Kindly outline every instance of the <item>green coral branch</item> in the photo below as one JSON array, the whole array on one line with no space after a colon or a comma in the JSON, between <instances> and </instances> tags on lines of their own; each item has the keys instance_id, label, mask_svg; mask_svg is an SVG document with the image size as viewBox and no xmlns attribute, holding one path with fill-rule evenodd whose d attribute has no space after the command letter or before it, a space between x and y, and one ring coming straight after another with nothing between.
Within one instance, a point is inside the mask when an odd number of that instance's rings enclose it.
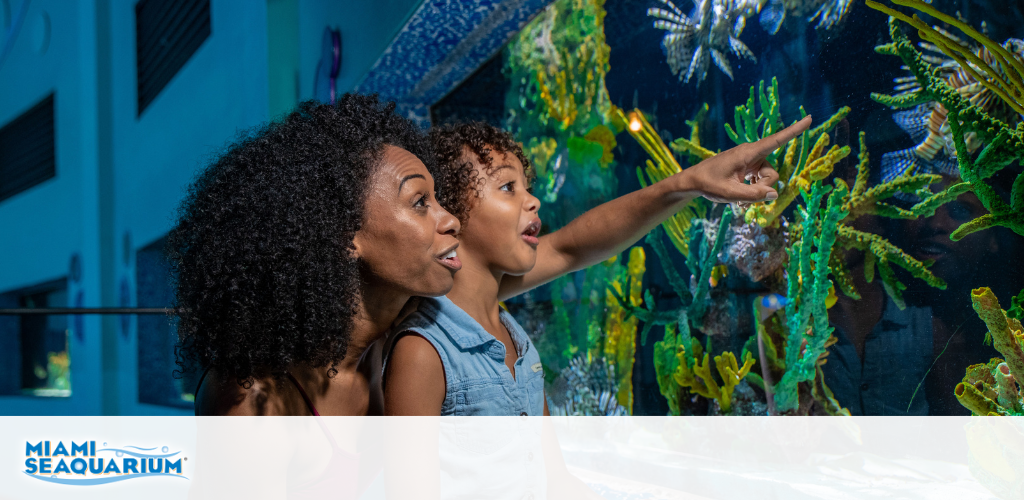
<instances>
[{"instance_id":1,"label":"green coral branch","mask_svg":"<svg viewBox=\"0 0 1024 500\"><path fill-rule=\"evenodd\" d=\"M877 267L887 291L898 305L903 303L900 291L905 289L905 285L901 284L889 267L889 263L893 263L908 271L914 277L922 280L931 286L942 289L946 289L946 282L932 273L925 264L907 254L898 247L879 235L857 230L845 225L839 225L838 230L839 247L847 249L854 248L872 254L873 262ZM867 262L865 268L866 273L871 265Z\"/></svg>"},{"instance_id":2,"label":"green coral branch","mask_svg":"<svg viewBox=\"0 0 1024 500\"><path fill-rule=\"evenodd\" d=\"M1015 132L1005 123L993 117L948 85L938 69L926 61L910 40L900 29L896 18L891 18L889 28L892 43L876 48L876 52L900 56L920 86L920 90L908 95L894 96L875 93L871 95L872 99L884 105L896 108L906 108L929 102L940 102L948 112L947 120L952 128L962 123L970 131L974 131L983 142L990 143L1002 129L1010 131L1011 140L1006 143L1010 147L1020 148L1024 140L1024 130L1019 127ZM868 6L887 12L892 10L871 0L867 0ZM962 149L957 145L958 158L962 159L971 156L966 148Z\"/></svg>"},{"instance_id":3,"label":"green coral branch","mask_svg":"<svg viewBox=\"0 0 1024 500\"><path fill-rule=\"evenodd\" d=\"M945 189L926 198L911 208L911 211L920 216L927 217L931 217L939 207L954 200L962 194L971 190L971 183L967 182L961 182L950 185Z\"/></svg>"},{"instance_id":4,"label":"green coral branch","mask_svg":"<svg viewBox=\"0 0 1024 500\"><path fill-rule=\"evenodd\" d=\"M734 213L726 207L722 214L712 248L708 252L706 246L707 238L703 239L701 246L700 274L697 280L697 288L693 295L694 299L689 308L688 313L690 317L699 321L704 315L706 304L703 300L707 293L712 270L718 261L718 256L722 249ZM692 264L688 261L688 266Z\"/></svg>"},{"instance_id":5,"label":"green coral branch","mask_svg":"<svg viewBox=\"0 0 1024 500\"><path fill-rule=\"evenodd\" d=\"M833 190L817 180L812 186L803 216L801 241L791 254L791 270L799 270L799 274L789 274L789 293L787 305L787 321L786 370L775 389L775 403L779 412L793 412L799 405L799 393L797 384L815 379L820 357L825 353L832 330L829 324L825 302L832 284L828 278L829 270L828 264L837 236L839 223L847 214L842 207L844 199L849 193L843 184ZM832 190L823 213L819 215L822 196Z\"/></svg>"},{"instance_id":6,"label":"green coral branch","mask_svg":"<svg viewBox=\"0 0 1024 500\"><path fill-rule=\"evenodd\" d=\"M974 191L985 207L990 213L965 223L953 232L950 237L953 241L957 241L970 234L984 229L996 226L1004 226L1019 234L1024 236L1024 172L1016 177L1011 193L1011 205L1004 202L992 188L982 181L976 181L972 185Z\"/></svg>"}]
</instances>

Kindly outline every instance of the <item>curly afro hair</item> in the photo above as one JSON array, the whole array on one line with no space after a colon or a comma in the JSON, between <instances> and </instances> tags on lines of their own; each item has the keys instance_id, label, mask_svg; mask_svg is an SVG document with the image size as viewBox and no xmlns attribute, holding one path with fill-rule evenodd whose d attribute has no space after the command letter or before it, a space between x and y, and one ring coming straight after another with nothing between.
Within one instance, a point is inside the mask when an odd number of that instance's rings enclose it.
<instances>
[{"instance_id":1,"label":"curly afro hair","mask_svg":"<svg viewBox=\"0 0 1024 500\"><path fill-rule=\"evenodd\" d=\"M466 147L473 153L488 172L492 166L488 153L492 151L505 154L512 153L522 163L527 180L531 183L534 177L534 169L524 153L521 145L517 143L511 133L483 122L467 123L441 126L431 130L429 136L435 151L438 171L434 175L437 186L437 200L449 213L458 218L464 230L468 221L470 211L482 180L465 154Z\"/></svg>"},{"instance_id":2,"label":"curly afro hair","mask_svg":"<svg viewBox=\"0 0 1024 500\"><path fill-rule=\"evenodd\" d=\"M358 261L352 255L353 239L364 219L363 209L372 173L381 160L386 144L403 148L421 158L431 171L435 170L429 139L411 122L396 115L394 103L382 104L376 96L344 94L335 106L308 100L283 119L245 134L198 175L179 208L177 223L169 234L167 248L174 273L179 342L178 368L214 368L247 387L255 377L280 376L290 364L300 363L336 373L335 365L346 355L352 328L352 318L361 297Z\"/></svg>"}]
</instances>

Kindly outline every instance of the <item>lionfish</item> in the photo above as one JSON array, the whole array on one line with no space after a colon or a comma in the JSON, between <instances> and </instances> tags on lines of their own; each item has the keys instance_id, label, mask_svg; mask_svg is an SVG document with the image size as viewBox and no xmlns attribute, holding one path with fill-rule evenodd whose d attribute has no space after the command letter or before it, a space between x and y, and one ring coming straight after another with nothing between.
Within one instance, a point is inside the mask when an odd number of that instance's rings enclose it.
<instances>
[{"instance_id":1,"label":"lionfish","mask_svg":"<svg viewBox=\"0 0 1024 500\"><path fill-rule=\"evenodd\" d=\"M760 14L759 21L763 29L771 35L777 34L789 10L798 17L804 15L811 9L818 7L814 14L807 18L808 22L813 22L817 19L816 29L831 29L844 19L851 7L852 0L796 0L767 0L767 4L763 6Z\"/></svg>"},{"instance_id":2,"label":"lionfish","mask_svg":"<svg viewBox=\"0 0 1024 500\"><path fill-rule=\"evenodd\" d=\"M625 407L618 404L616 394L617 390L615 382L614 365L608 363L602 358L598 358L587 364L583 356L578 356L570 360L570 365L561 371L561 376L565 379L566 385L565 400L563 404L557 404L549 399L549 411L554 416L622 416L628 413Z\"/></svg>"},{"instance_id":3,"label":"lionfish","mask_svg":"<svg viewBox=\"0 0 1024 500\"><path fill-rule=\"evenodd\" d=\"M753 53L739 38L745 26L746 18L760 10L760 2L756 0L692 0L695 5L689 16L685 14L669 0L659 0L669 9L649 8L646 15L657 18L653 27L668 31L661 42L670 68L685 84L696 75L698 87L706 77L708 67L711 60L732 80L734 75L726 52L731 52L738 57L748 59L756 63L756 58Z\"/></svg>"},{"instance_id":4,"label":"lionfish","mask_svg":"<svg viewBox=\"0 0 1024 500\"><path fill-rule=\"evenodd\" d=\"M930 102L918 106L910 110L894 113L893 120L918 144L914 147L884 154L882 158L882 182L888 182L909 171L914 174L923 173L940 173L952 176L959 175L954 139L946 116L948 112L940 102ZM954 60L943 54L939 48L931 43L921 42L922 55L925 61L935 66L943 76L946 83L969 101L995 117L1012 124L1022 120L1020 116ZM903 76L894 79L897 96L910 94L920 90L920 85L914 76ZM1019 59L1024 60L1024 40L1010 38L1002 46ZM981 46L972 49L976 56L991 67L998 67L988 48ZM964 135L968 151L973 153L983 144L973 131ZM934 28L967 47L966 43L941 28Z\"/></svg>"}]
</instances>

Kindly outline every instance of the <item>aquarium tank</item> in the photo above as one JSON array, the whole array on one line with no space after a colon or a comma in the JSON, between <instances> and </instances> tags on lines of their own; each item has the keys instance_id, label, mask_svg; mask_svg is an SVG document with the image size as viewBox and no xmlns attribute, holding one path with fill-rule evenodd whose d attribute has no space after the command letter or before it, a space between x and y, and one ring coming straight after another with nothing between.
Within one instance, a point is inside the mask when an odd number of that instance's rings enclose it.
<instances>
[{"instance_id":1,"label":"aquarium tank","mask_svg":"<svg viewBox=\"0 0 1024 500\"><path fill-rule=\"evenodd\" d=\"M748 205L718 204L698 198L630 249L596 266L565 276L504 304L532 336L544 362L549 406L554 415L1021 415L1024 374L1024 175L1024 14L1021 2L983 0L557 0L537 15L495 56L430 110L433 124L480 119L513 132L538 173L531 190L541 201L544 232L553 232L595 205L664 179L737 144L755 141L811 114L814 126L767 157L779 174L778 200Z\"/></svg>"}]
</instances>

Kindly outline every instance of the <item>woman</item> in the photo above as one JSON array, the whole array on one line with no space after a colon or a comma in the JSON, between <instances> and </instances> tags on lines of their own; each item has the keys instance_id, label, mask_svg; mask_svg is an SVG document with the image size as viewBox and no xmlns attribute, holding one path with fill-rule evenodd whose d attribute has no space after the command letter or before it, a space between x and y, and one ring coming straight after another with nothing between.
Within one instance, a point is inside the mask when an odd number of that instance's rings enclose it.
<instances>
[{"instance_id":1,"label":"woman","mask_svg":"<svg viewBox=\"0 0 1024 500\"><path fill-rule=\"evenodd\" d=\"M205 369L196 392L196 415L325 415L352 416L382 414L381 397L370 389L379 371L379 356L370 355L370 347L392 324L411 296L439 296L448 292L461 265L455 253L459 223L435 201L430 144L414 124L394 114L394 104L382 105L375 96L346 95L335 106L307 102L281 121L264 126L234 144L195 179L179 211L179 218L169 237L169 250L176 274L176 305L180 346L179 365ZM301 441L270 432L260 436L264 446L242 453L244 419L229 429L200 429L200 446L220 437L234 444L232 460L274 460L281 456L323 456L330 464L302 468L285 482L259 477L245 485L262 494L274 487L286 487L289 494L330 491L333 496L355 491L355 471L360 469L358 431L318 418L309 435L316 436L311 450L296 450ZM290 450L284 453L261 453L276 446ZM206 478L230 473L216 468ZM373 474L362 474L363 485ZM214 480L203 486L216 488Z\"/></svg>"}]
</instances>

